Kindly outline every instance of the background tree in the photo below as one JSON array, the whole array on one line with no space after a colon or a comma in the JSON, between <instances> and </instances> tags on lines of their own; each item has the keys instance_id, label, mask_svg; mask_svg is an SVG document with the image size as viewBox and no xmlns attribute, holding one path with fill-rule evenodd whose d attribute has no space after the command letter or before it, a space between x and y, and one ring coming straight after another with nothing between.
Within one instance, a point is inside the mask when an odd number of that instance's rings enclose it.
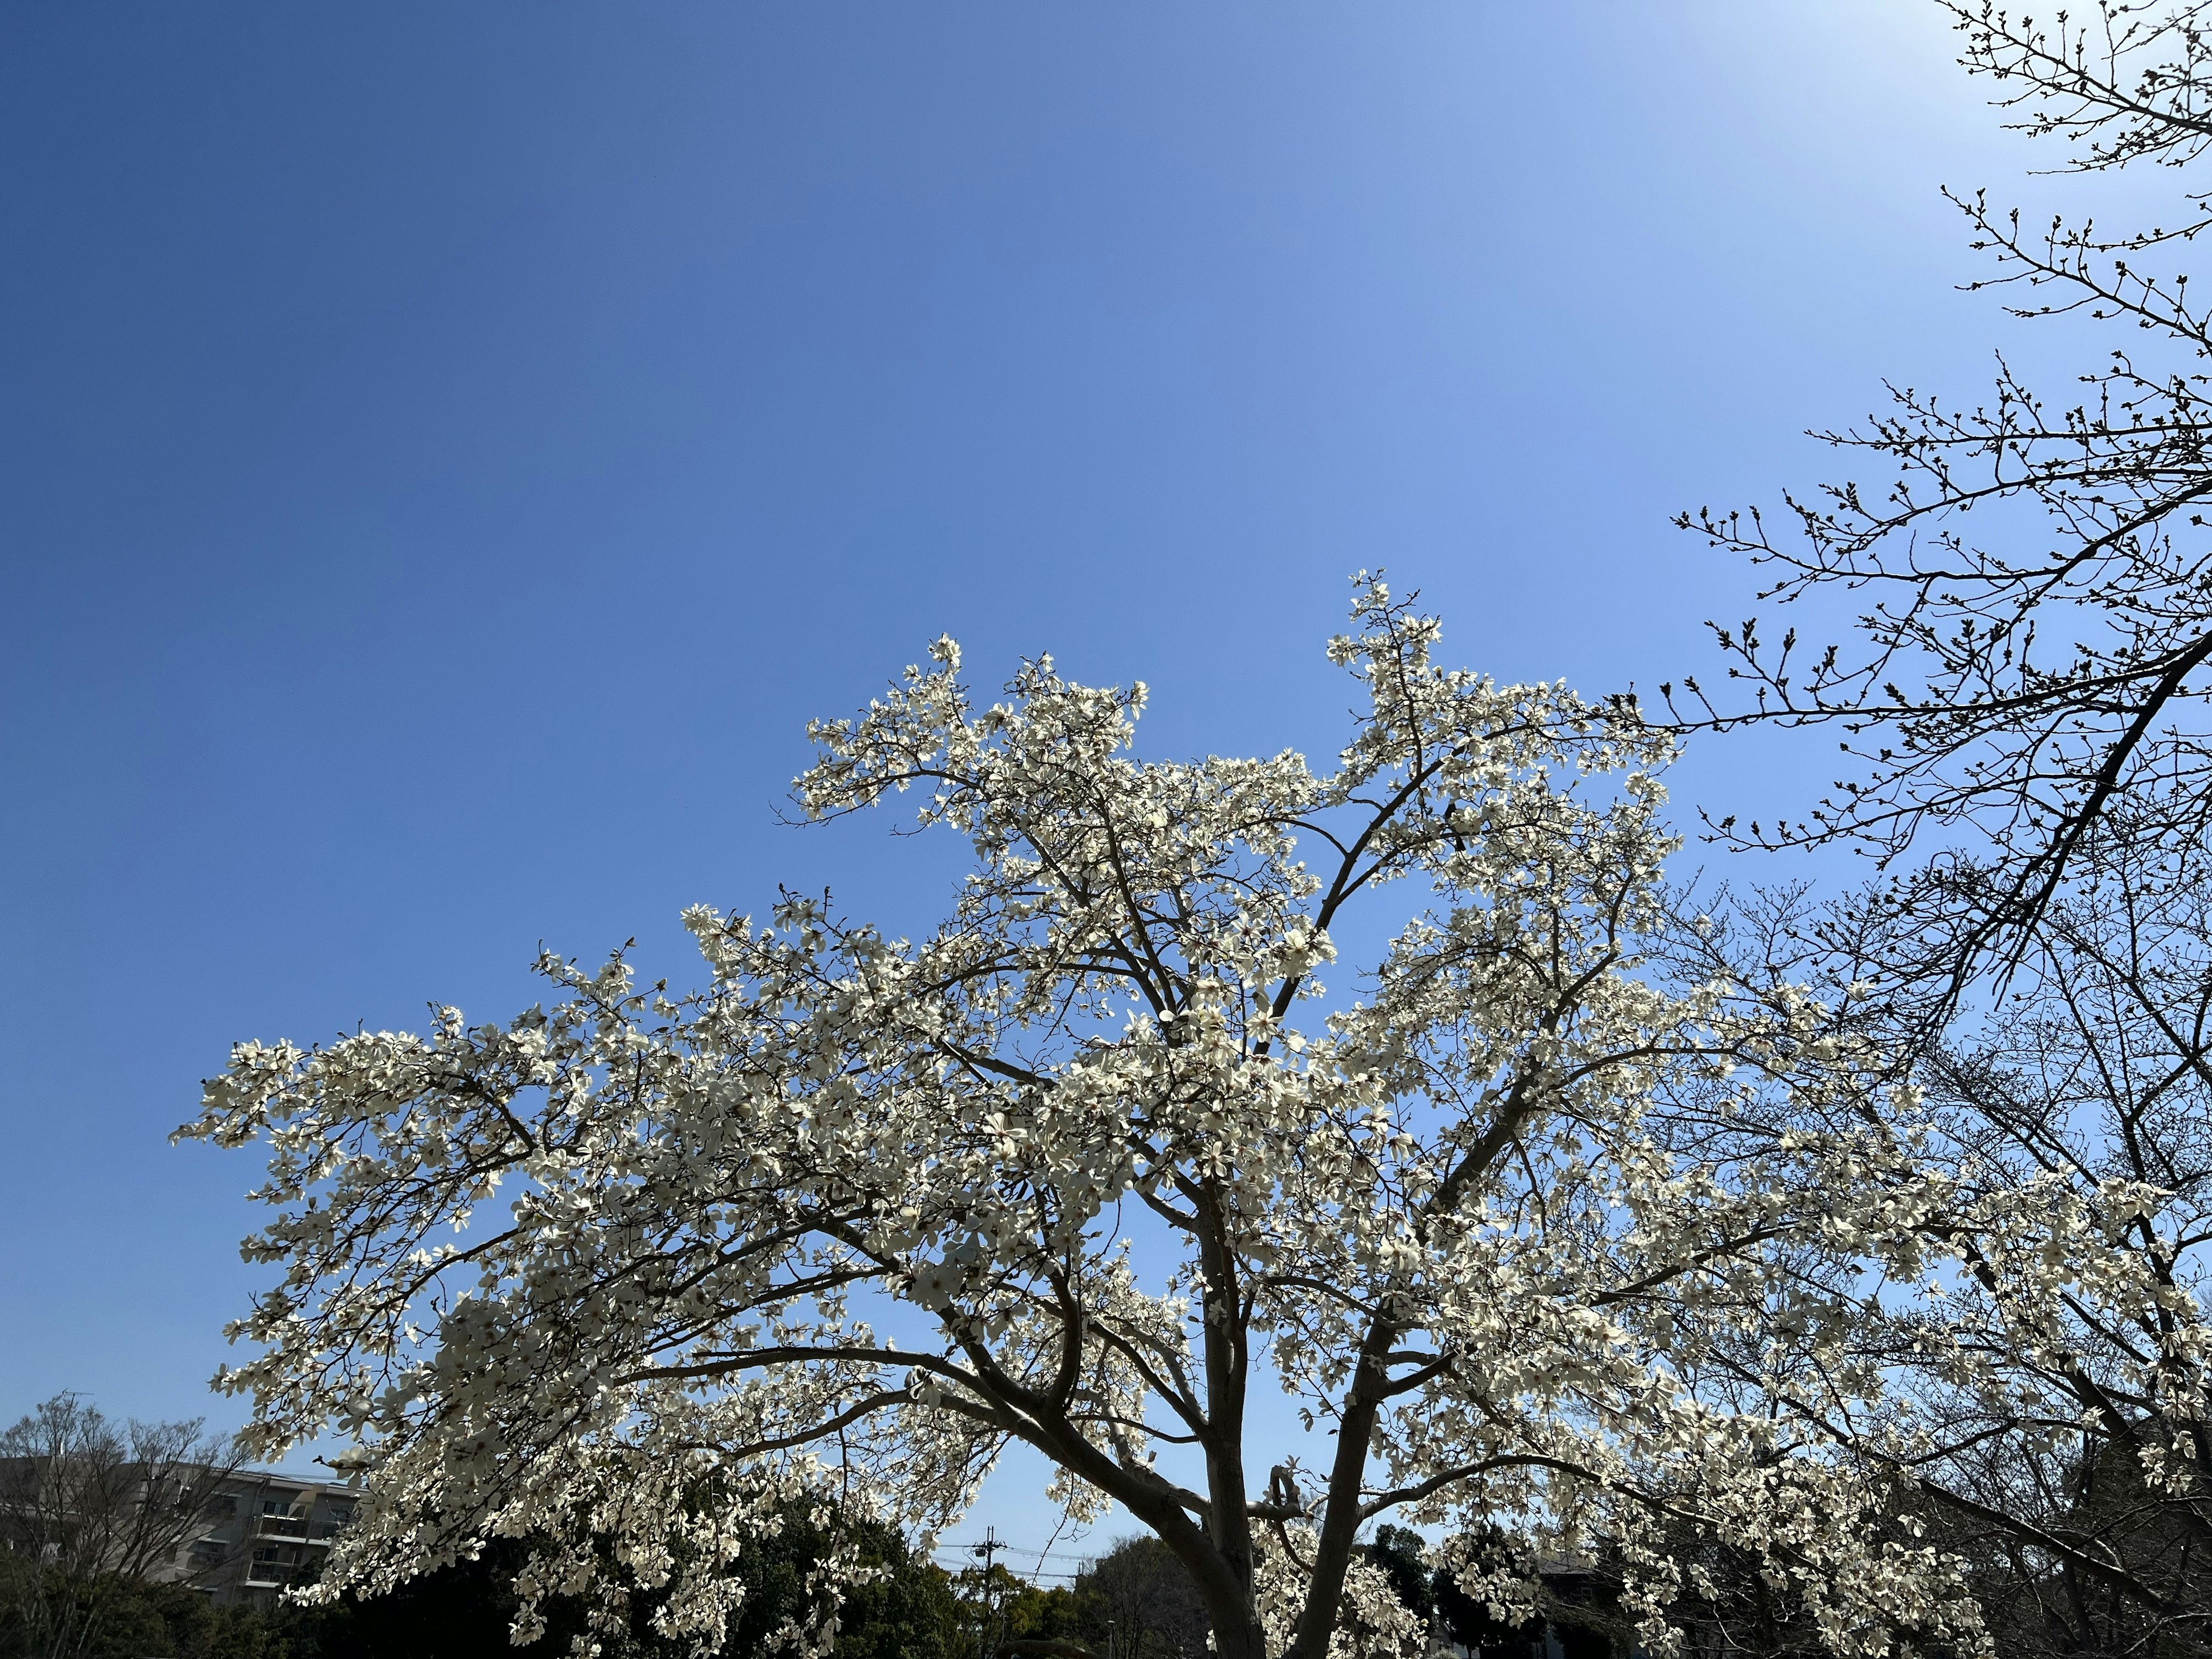
<instances>
[{"instance_id":1,"label":"background tree","mask_svg":"<svg viewBox=\"0 0 2212 1659\"><path fill-rule=\"evenodd\" d=\"M2017 318L2070 317L2125 328L2125 343L2055 400L2002 363L1992 398L1969 410L1907 389L1865 427L1824 435L1887 472L1789 502L1792 535L1772 534L1760 516L1685 515L1717 543L1765 564L1779 603L1849 592L1865 603L1856 648L1768 642L1753 623L1717 634L1753 702L1721 706L1692 681L1662 689L1677 726L1838 726L1863 769L1798 823L1717 826L1741 844L1856 842L1880 857L1892 877L1801 933L1827 955L1826 972L1864 988L1856 1016L1919 1068L1936 1108L1929 1155L1954 1172L1960 1201L1929 1231L1965 1267L1942 1297L1860 1304L1863 1360L1911 1379L1911 1407L1838 1429L1893 1457L1925 1525L1974 1558L1976 1582L2015 1651L2201 1652L2207 1626L2203 1300L2206 939L2201 904L2212 796L2203 707L2212 645L2212 412L2205 368L2212 328L2173 264L2212 222L2212 197L2185 182L2212 140L2212 58L2203 4L2098 3L2037 22L1997 6L1949 3L1971 73L1987 78L2021 131L2069 145L2068 171L2092 175L2144 165L2182 173L2179 217L2115 234L2063 217L2036 231L1978 194L1955 198ZM2050 1192L2101 1245L2097 1271L2033 1291L2018 1280L2021 1243L1978 1206ZM1747 960L1796 961L1789 928L1769 929Z\"/></svg>"},{"instance_id":2,"label":"background tree","mask_svg":"<svg viewBox=\"0 0 2212 1659\"><path fill-rule=\"evenodd\" d=\"M424 1659L453 1659L506 1649L519 1603L513 1580L527 1561L530 1547L522 1540L493 1540L474 1556L464 1557L376 1598L343 1597L311 1607L282 1606L274 1617L289 1659L387 1659L406 1653ZM526 1651L545 1658L570 1651L571 1639L588 1634L582 1610L556 1599L545 1610L545 1629ZM641 1641L636 1632L594 1632L609 1659L626 1659L649 1650L649 1633Z\"/></svg>"},{"instance_id":3,"label":"background tree","mask_svg":"<svg viewBox=\"0 0 2212 1659\"><path fill-rule=\"evenodd\" d=\"M131 1598L131 1588L174 1565L184 1546L204 1525L219 1490L239 1466L236 1443L204 1432L201 1420L116 1425L80 1396L64 1392L46 1401L0 1434L0 1538L16 1565L6 1577L15 1639L40 1659L76 1659L95 1650L116 1610Z\"/></svg>"},{"instance_id":4,"label":"background tree","mask_svg":"<svg viewBox=\"0 0 2212 1659\"><path fill-rule=\"evenodd\" d=\"M82 1650L85 1659L316 1659L317 1648L299 1639L298 1621L283 1610L273 1612L246 1606L214 1607L206 1595L181 1582L132 1580L114 1577L100 1585L78 1584L78 1592L98 1594L106 1602L101 1620ZM6 1659L34 1659L15 1615L16 1602L11 1595L0 1613L0 1654ZM33 1568L13 1554L0 1553L0 1580Z\"/></svg>"},{"instance_id":5,"label":"background tree","mask_svg":"<svg viewBox=\"0 0 2212 1659\"><path fill-rule=\"evenodd\" d=\"M1635 1573L1617 1553L1601 1546L1575 1563L1534 1559L1528 1540L1487 1526L1459 1535L1419 1558L1442 1557L1431 1575L1429 1588L1440 1634L1469 1650L1472 1659L1545 1659L1555 1652L1565 1659L1613 1659L1637 1650L1637 1620L1625 1609ZM1703 1658L1716 1630L1705 1594L1707 1584L1694 1571L1685 1573L1685 1587L1674 1610L1682 1652ZM1680 1529L1658 1547L1676 1571L1716 1547L1704 1530L1692 1525ZM1823 1647L1814 1620L1801 1616L1793 1632L1808 1652ZM1724 1647L1729 1653L1763 1654L1768 1650L1752 1644Z\"/></svg>"},{"instance_id":6,"label":"background tree","mask_svg":"<svg viewBox=\"0 0 2212 1659\"><path fill-rule=\"evenodd\" d=\"M1499 1528L1481 1527L1460 1534L1431 1574L1431 1591L1443 1634L1469 1650L1475 1659L1523 1659L1530 1643L1540 1633L1541 1621L1528 1593L1537 1578L1534 1562ZM1494 1604L1484 1592L1492 1582L1508 1581L1519 1591L1506 1603Z\"/></svg>"},{"instance_id":7,"label":"background tree","mask_svg":"<svg viewBox=\"0 0 2212 1659\"><path fill-rule=\"evenodd\" d=\"M765 1548L757 1545L738 1565L748 1590L726 1650L732 1653L768 1652L778 1632L806 1624L812 1580L824 1561L854 1559L867 1576L843 1590L837 1621L834 1659L959 1659L966 1627L957 1586L940 1568L915 1554L896 1528L860 1516L842 1516L808 1505L793 1513ZM1047 1632L1065 1620L1057 1608L1021 1609L1010 1623L1006 1633L1017 1638Z\"/></svg>"},{"instance_id":8,"label":"background tree","mask_svg":"<svg viewBox=\"0 0 2212 1659\"><path fill-rule=\"evenodd\" d=\"M1381 1572L1392 1595L1406 1610L1426 1626L1435 1610L1425 1539L1410 1528L1386 1523L1377 1528L1371 1541L1361 1548L1364 1559Z\"/></svg>"},{"instance_id":9,"label":"background tree","mask_svg":"<svg viewBox=\"0 0 2212 1659\"><path fill-rule=\"evenodd\" d=\"M2212 849L2168 855L2115 808L2084 837L2073 879L2037 921L2007 994L1935 1048L1922 1069L1945 1155L1984 1189L2068 1190L2088 1224L2111 1243L2106 1279L2069 1286L2054 1303L2023 1304L2008 1285L2008 1240L1979 1238L1965 1253L1968 1270L1945 1297L1912 1310L1894 1332L1899 1361L1912 1369L1928 1427L1917 1471L1946 1531L1974 1557L1985 1601L2002 1608L2019 1651L2206 1653L2212 1641L2212 1331L2205 1327L2206 1251L2212 1227Z\"/></svg>"},{"instance_id":10,"label":"background tree","mask_svg":"<svg viewBox=\"0 0 2212 1659\"><path fill-rule=\"evenodd\" d=\"M1085 1569L1075 1585L1086 1607L1086 1642L1102 1659L1203 1659L1209 1626L1206 1607L1185 1568L1157 1537L1140 1535L1122 1540Z\"/></svg>"},{"instance_id":11,"label":"background tree","mask_svg":"<svg viewBox=\"0 0 2212 1659\"><path fill-rule=\"evenodd\" d=\"M1882 468L1875 478L1786 498L1785 536L1759 514L1686 513L1680 520L1771 573L1760 599L1786 605L1832 592L1863 605L1856 644L1802 645L1794 629L1776 641L1753 621L1715 629L1733 679L1756 692L1750 704L1711 700L1695 678L1660 688L1679 730L1763 722L1843 728L1843 749L1862 769L1801 818L1717 826L1741 846L1852 842L1889 862L1916 845L1948 853L1905 873L1883 902L1922 924L1895 970L1917 988L1898 1001L1936 1030L1984 967L2017 961L2027 931L2062 890L2094 827L2124 802L2129 831L2179 851L2203 845L2212 815L2212 759L2203 714L2212 647L2212 408L2205 372L2212 323L2168 260L2212 224L2206 192L2185 188L2169 225L2108 234L2087 218L2034 228L1978 194L1955 197L1978 248L1992 255L2013 316L2093 318L2124 329L2124 338L2063 398L2051 398L2002 362L1990 395L1971 409L1905 387L1863 427L1815 434ZM1991 82L2018 130L2070 145L2067 170L2095 173L2140 164L2190 170L2212 140L2212 70L2203 4L2100 0L2036 21L1990 3L1937 0L1961 32L1965 67Z\"/></svg>"},{"instance_id":12,"label":"background tree","mask_svg":"<svg viewBox=\"0 0 2212 1659\"><path fill-rule=\"evenodd\" d=\"M1000 1563L965 1567L945 1577L952 1600L950 1650L966 1656L1024 1655L1059 1656L1059 1659L1090 1659L1105 1628L1094 1597L1066 1586L1043 1587L1021 1577Z\"/></svg>"},{"instance_id":13,"label":"background tree","mask_svg":"<svg viewBox=\"0 0 2212 1659\"><path fill-rule=\"evenodd\" d=\"M1869 1270L1909 1274L1925 1257L1905 1099L1887 1095L1872 1056L1794 987L1670 975L1657 732L1554 686L1505 687L1431 662L1436 623L1363 580L1352 634L1329 647L1364 699L1335 770L1316 775L1298 755L1169 764L1127 756L1144 693L1073 685L1036 661L987 706L969 696L950 641L854 720L823 722L797 798L809 817L836 817L913 790L922 824L964 835L974 860L948 918L915 943L838 919L827 901L787 895L770 926L689 912L714 982L687 997L635 985L628 965L541 964L562 999L499 1027L438 1010L428 1036L365 1031L317 1050L243 1043L185 1133L269 1149L270 1223L247 1247L283 1274L234 1331L259 1351L220 1382L252 1397L257 1450L344 1432L369 1494L319 1593L386 1589L495 1535L546 1539L521 1575L523 1636L548 1586L659 1597L658 1632L712 1644L738 1609L729 1567L823 1476L888 1524L943 1526L1011 1440L1039 1450L1075 1515L1117 1501L1161 1540L1196 1586L1223 1659L1382 1651L1423 1638L1354 1543L1370 1523L1519 1516L1564 1551L1692 1517L1799 1587L1838 1651L1887 1654L1906 1631L1973 1646L1974 1616L1940 1553L1881 1526L1882 1492L1779 1376L1712 1371L1705 1357L1818 1293L1838 1310ZM1249 1395L1272 1378L1334 1436L1328 1468L1311 1476L1251 1442ZM1357 993L1315 1012L1343 929L1380 943ZM1652 1554L1635 1556L1631 1612L1656 1639L1675 1585ZM1881 1388L1876 1372L1825 1372L1854 1401Z\"/></svg>"},{"instance_id":14,"label":"background tree","mask_svg":"<svg viewBox=\"0 0 2212 1659\"><path fill-rule=\"evenodd\" d=\"M1742 1345L1708 1350L1708 1388L1730 1375L1767 1387L1783 1348L1800 1412L1823 1414L1832 1435L1893 1473L1887 1522L1963 1556L2005 1652L2197 1653L2212 1616L2205 1467L2212 1349L2204 1319L2212 1121L2210 852L2173 856L2128 825L2121 805L2090 830L2066 886L2020 938L2018 961L2002 993L1981 1000L1931 1040L1915 1013L1844 988L1898 959L1869 914L1910 931L1913 918L1843 903L1825 926L1806 923L1798 893L1715 906L1724 921L1700 941L1742 971L1832 975L1841 1022L1875 1028L1878 1049L1909 1055L1925 1113L1914 1132L1922 1169L1944 1171L1946 1201L1920 1210L1927 1245L1949 1265L1940 1273L1805 1294ZM1719 1540L1689 1528L1670 1547L1676 1561L1718 1576L1699 1595L1709 1618L1758 1632L1774 1652L1796 1651L1795 1591L1757 1592L1765 1576ZM1817 1403L1827 1372L1878 1369L1891 1385L1869 1406ZM2050 1224L2023 1231L2021 1219L2040 1206ZM1844 951L1838 913L1857 929Z\"/></svg>"},{"instance_id":15,"label":"background tree","mask_svg":"<svg viewBox=\"0 0 2212 1659\"><path fill-rule=\"evenodd\" d=\"M983 1596L913 1553L895 1528L837 1515L833 1505L808 1501L789 1506L736 1565L738 1606L720 1650L736 1656L775 1651L780 1632L811 1625L823 1594L819 1581L824 1562L849 1558L861 1570L847 1589L826 1659L977 1659L984 1607L997 1608L1005 1597ZM533 1550L530 1540L492 1540L477 1553L374 1596L345 1595L310 1606L282 1606L267 1621L270 1659L458 1659L506 1649L523 1602L514 1582L526 1570ZM662 1659L690 1650L688 1642L662 1637L653 1628L659 1601L648 1594L631 1599L621 1626L591 1617L594 1610L575 1596L553 1595L540 1604L543 1627L523 1650L531 1655L567 1654L578 1640L596 1642L605 1659ZM1003 1588L1017 1596L1029 1588L1000 1571ZM1041 1622L1031 1611L1014 1621L1024 1626Z\"/></svg>"}]
</instances>

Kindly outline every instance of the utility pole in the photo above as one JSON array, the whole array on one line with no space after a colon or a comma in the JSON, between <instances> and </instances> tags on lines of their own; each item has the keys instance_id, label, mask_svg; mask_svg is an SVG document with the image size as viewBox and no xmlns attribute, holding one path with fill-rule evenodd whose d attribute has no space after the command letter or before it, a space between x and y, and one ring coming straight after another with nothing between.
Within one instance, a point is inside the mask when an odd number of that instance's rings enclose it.
<instances>
[{"instance_id":1,"label":"utility pole","mask_svg":"<svg viewBox=\"0 0 2212 1659\"><path fill-rule=\"evenodd\" d=\"M987 1611L985 1626L980 1636L978 1659L992 1659L1004 1634L1003 1621L998 1604L998 1589L990 1573L997 1553L1006 1546L995 1537L995 1527L987 1527L986 1540L969 1547L972 1553L984 1562L984 1600Z\"/></svg>"}]
</instances>

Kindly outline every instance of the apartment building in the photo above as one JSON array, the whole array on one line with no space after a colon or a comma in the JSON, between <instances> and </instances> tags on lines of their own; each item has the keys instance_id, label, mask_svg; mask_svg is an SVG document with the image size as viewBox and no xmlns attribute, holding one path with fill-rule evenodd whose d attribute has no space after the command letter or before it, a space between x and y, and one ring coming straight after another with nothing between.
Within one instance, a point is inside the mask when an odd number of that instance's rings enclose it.
<instances>
[{"instance_id":1,"label":"apartment building","mask_svg":"<svg viewBox=\"0 0 2212 1659\"><path fill-rule=\"evenodd\" d=\"M339 1528L351 1519L358 1494L349 1487L273 1471L240 1470L220 1487L198 1534L181 1547L166 1576L206 1592L218 1604L268 1602L288 1585L313 1580Z\"/></svg>"}]
</instances>

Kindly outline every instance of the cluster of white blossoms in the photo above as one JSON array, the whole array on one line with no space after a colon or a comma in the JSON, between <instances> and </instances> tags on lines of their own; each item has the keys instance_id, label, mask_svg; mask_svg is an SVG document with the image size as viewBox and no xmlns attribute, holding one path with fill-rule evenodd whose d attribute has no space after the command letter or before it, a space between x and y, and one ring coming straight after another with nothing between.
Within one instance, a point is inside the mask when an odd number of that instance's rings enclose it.
<instances>
[{"instance_id":1,"label":"cluster of white blossoms","mask_svg":"<svg viewBox=\"0 0 2212 1659\"><path fill-rule=\"evenodd\" d=\"M1427 1659L1431 1635L1425 1620L1403 1603L1382 1569L1360 1555L1351 1561L1345 1573L1340 1607L1327 1650L1327 1659ZM1275 1534L1279 1547L1262 1552L1255 1576L1255 1593L1261 1622L1269 1652L1288 1651L1305 1608L1310 1589L1313 1538L1310 1523L1286 1523Z\"/></svg>"},{"instance_id":2,"label":"cluster of white blossoms","mask_svg":"<svg viewBox=\"0 0 2212 1659\"><path fill-rule=\"evenodd\" d=\"M786 896L769 923L689 912L712 982L686 996L547 958L558 1000L495 1026L445 1010L427 1033L364 1033L319 1048L241 1044L185 1134L269 1149L271 1220L247 1248L283 1275L234 1328L253 1354L219 1381L251 1399L260 1451L342 1433L367 1495L317 1594L388 1584L504 1534L540 1540L525 1595L584 1594L613 1612L647 1592L662 1628L711 1647L730 1612L747 1540L807 1492L929 1533L957 1516L1010 1442L1042 1453L1077 1516L1118 1502L1175 1552L1206 1601L1221 1659L1391 1650L1355 1541L1380 1516L1437 1531L1503 1520L1556 1553L1611 1550L1650 1648L1667 1651L1677 1573L1658 1540L1686 1528L1759 1559L1840 1655L1975 1651L1984 1638L1951 1563L1917 1542L1861 1419L1891 1408L1851 1342L1870 1280L1917 1286L1937 1267L1957 1185L1914 1157L1914 1102L1803 993L1682 973L1662 884L1662 737L1558 685L1505 686L1431 662L1437 625L1363 578L1352 632L1329 647L1368 702L1333 772L1297 756L1153 763L1131 753L1144 691L1072 685L1039 660L988 706L970 699L949 640L856 719L822 724L797 799L817 819L913 792L923 824L966 836L974 863L944 924L920 940L889 939L813 898ZM1251 1393L1285 1389L1334 1443L1310 1485L1256 1440ZM1389 941L1336 998L1316 978L1354 930ZM2051 1212L2008 1212L2025 1258L2056 1236Z\"/></svg>"}]
</instances>

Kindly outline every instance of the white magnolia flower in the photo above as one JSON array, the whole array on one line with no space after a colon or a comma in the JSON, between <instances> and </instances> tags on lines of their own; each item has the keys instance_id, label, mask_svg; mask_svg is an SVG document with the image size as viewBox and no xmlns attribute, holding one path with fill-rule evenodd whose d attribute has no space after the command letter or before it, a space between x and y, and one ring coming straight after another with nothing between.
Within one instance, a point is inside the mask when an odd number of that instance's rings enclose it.
<instances>
[{"instance_id":1,"label":"white magnolia flower","mask_svg":"<svg viewBox=\"0 0 2212 1659\"><path fill-rule=\"evenodd\" d=\"M1668 745L1624 709L1437 666L1437 623L1363 580L1351 632L1329 646L1366 703L1332 770L1297 756L1142 762L1130 747L1145 691L1075 685L1040 659L980 706L949 640L855 719L822 722L796 799L817 819L905 795L927 828L966 837L973 867L941 924L918 939L888 938L815 896L787 895L766 927L701 908L688 914L710 981L690 995L640 988L626 963L540 964L559 996L501 1027L443 1011L428 1033L366 1032L319 1048L241 1043L186 1133L268 1151L272 1220L246 1247L280 1276L233 1331L251 1353L221 1384L252 1397L258 1450L341 1433L368 1468L367 1502L315 1594L384 1587L497 1534L545 1540L522 1581L524 1635L544 1594L588 1591L608 1620L652 1589L664 1629L711 1646L731 1612L731 1563L795 1496L826 1487L916 1529L946 1526L1011 1442L1042 1454L1073 1513L1116 1501L1165 1540L1201 1589L1223 1659L1413 1651L1352 1551L1362 1528L1385 1515L1443 1530L1497 1517L1565 1555L1605 1542L1631 1567L1630 1610L1663 1648L1673 1586L1655 1545L1662 1517L1749 1553L1796 1591L1838 1655L1976 1650L1979 1626L1948 1563L1897 1525L1884 1466L1841 1451L1830 1425L1880 1395L1849 1342L1869 1267L1901 1283L1926 1270L1928 1222L1960 1196L1911 1154L1915 1105L1808 995L1685 970L1660 872L1674 845L1659 818ZM1334 1437L1333 1467L1294 1503L1256 1483L1280 1453L1255 1425L1255 1393L1279 1387ZM1341 961L1346 938L1389 939L1370 961Z\"/></svg>"}]
</instances>

